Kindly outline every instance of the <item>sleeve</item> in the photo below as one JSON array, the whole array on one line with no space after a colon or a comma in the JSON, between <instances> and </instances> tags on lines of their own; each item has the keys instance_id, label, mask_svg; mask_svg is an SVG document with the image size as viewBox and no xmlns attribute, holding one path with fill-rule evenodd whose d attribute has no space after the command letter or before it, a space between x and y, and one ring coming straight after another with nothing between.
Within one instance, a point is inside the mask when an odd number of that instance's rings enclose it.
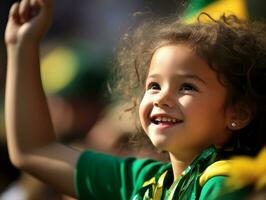
<instances>
[{"instance_id":1,"label":"sleeve","mask_svg":"<svg viewBox=\"0 0 266 200\"><path fill-rule=\"evenodd\" d=\"M215 176L211 178L203 185L201 192L199 200L204 200L208 199L209 200L213 200L217 198L224 187L224 183L227 179L229 177L225 176Z\"/></svg>"},{"instance_id":2,"label":"sleeve","mask_svg":"<svg viewBox=\"0 0 266 200\"><path fill-rule=\"evenodd\" d=\"M114 156L88 151L84 151L81 155L77 163L75 174L75 190L79 200L91 199L104 200L108 199L125 200L130 198L137 187L141 187L141 182L142 184L145 179L149 178L150 171L153 171L157 169L159 165L155 161L149 160L138 160L134 158L130 158L122 159Z\"/></svg>"}]
</instances>

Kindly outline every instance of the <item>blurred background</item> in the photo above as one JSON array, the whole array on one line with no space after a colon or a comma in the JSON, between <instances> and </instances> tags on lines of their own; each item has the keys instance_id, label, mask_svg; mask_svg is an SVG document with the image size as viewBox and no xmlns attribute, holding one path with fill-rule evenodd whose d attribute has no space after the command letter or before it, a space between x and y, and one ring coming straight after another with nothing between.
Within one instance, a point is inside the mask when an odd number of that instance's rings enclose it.
<instances>
[{"instance_id":1,"label":"blurred background","mask_svg":"<svg viewBox=\"0 0 266 200\"><path fill-rule=\"evenodd\" d=\"M132 114L123 112L127 107L124 102L111 102L107 95L107 78L111 69L115 49L121 35L145 19L144 13L151 13L158 17L166 17L172 15L178 15L184 17L187 22L192 22L200 11L204 11L215 17L219 16L222 12L234 13L244 19L251 19L266 20L266 0L260 0L152 0L136 0L132 1L126 0L81 0L77 1L69 0L55 1L54 20L49 32L41 44L41 70L44 87L47 94L51 114L57 136L59 141L82 148L91 148L96 150L121 156L137 155L141 157L150 157L158 159L163 159L160 155L148 149L133 149L129 144L130 137L136 130ZM6 147L3 106L6 68L6 52L4 42L4 32L9 9L14 0L0 0L0 7L0 200L41 199L68 199L34 179L18 171L10 164Z\"/></svg>"}]
</instances>

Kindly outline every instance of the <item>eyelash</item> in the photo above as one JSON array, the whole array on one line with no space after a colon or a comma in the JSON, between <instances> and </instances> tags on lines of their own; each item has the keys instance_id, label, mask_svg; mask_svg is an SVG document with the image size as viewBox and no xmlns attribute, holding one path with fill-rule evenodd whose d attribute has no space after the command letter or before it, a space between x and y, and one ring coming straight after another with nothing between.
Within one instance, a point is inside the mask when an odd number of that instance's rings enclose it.
<instances>
[{"instance_id":1,"label":"eyelash","mask_svg":"<svg viewBox=\"0 0 266 200\"><path fill-rule=\"evenodd\" d=\"M185 83L181 84L181 86L179 90L180 91L188 91L188 86L189 87L189 91L194 91L198 92L198 91L197 87L190 83ZM187 88L187 89L183 89L186 88Z\"/></svg>"},{"instance_id":2,"label":"eyelash","mask_svg":"<svg viewBox=\"0 0 266 200\"><path fill-rule=\"evenodd\" d=\"M160 85L159 84L155 82L152 82L148 84L147 89L148 90L160 90Z\"/></svg>"},{"instance_id":3,"label":"eyelash","mask_svg":"<svg viewBox=\"0 0 266 200\"><path fill-rule=\"evenodd\" d=\"M197 87L190 83L182 83L179 90L180 91L186 92L187 91L194 91L198 92L199 91ZM148 90L160 90L161 88L159 84L155 82L152 82L148 84L147 89Z\"/></svg>"}]
</instances>

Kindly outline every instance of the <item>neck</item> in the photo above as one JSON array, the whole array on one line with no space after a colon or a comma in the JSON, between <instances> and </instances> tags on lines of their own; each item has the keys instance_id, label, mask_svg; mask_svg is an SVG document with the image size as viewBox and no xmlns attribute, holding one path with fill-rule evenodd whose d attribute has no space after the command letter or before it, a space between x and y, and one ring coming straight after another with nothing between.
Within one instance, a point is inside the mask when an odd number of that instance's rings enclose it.
<instances>
[{"instance_id":1,"label":"neck","mask_svg":"<svg viewBox=\"0 0 266 200\"><path fill-rule=\"evenodd\" d=\"M175 181L182 173L191 163L193 160L197 155L198 154L195 154L190 156L184 157L186 158L178 156L177 156L172 153L169 153L172 166L174 178Z\"/></svg>"}]
</instances>

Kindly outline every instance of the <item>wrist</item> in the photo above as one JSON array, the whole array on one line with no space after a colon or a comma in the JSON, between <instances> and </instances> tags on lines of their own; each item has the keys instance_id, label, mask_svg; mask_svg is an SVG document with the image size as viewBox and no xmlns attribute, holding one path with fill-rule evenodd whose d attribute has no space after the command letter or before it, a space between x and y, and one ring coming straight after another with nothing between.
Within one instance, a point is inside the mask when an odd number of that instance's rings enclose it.
<instances>
[{"instance_id":1,"label":"wrist","mask_svg":"<svg viewBox=\"0 0 266 200\"><path fill-rule=\"evenodd\" d=\"M39 66L39 45L34 43L32 43L25 45L20 44L22 43L16 43L18 44L8 45L7 46L7 58L8 68L17 69L24 69L22 70L36 68L39 68L35 66Z\"/></svg>"},{"instance_id":2,"label":"wrist","mask_svg":"<svg viewBox=\"0 0 266 200\"><path fill-rule=\"evenodd\" d=\"M33 51L38 51L39 47L39 42L35 42L31 41L30 42L24 41L19 41L21 42L11 43L7 43L6 46L7 51L9 54L12 53L19 52L24 54L25 53L29 53L27 52L31 53Z\"/></svg>"}]
</instances>

